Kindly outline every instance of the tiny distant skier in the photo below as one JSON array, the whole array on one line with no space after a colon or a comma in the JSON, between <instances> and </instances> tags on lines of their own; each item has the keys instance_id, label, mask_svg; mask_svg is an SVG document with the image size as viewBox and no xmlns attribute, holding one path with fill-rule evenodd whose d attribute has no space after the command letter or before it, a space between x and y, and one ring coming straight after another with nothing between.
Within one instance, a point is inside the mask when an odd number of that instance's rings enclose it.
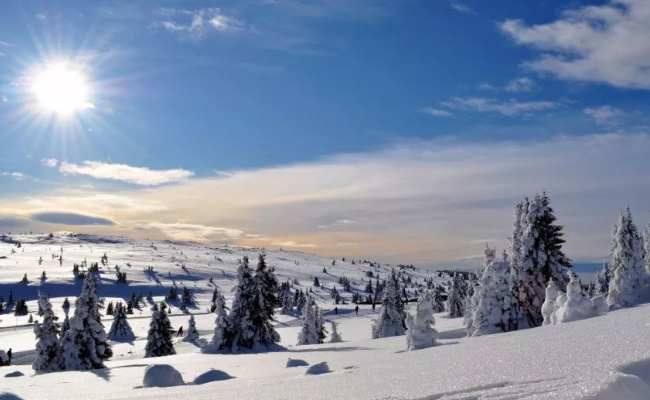
<instances>
[{"instance_id":1,"label":"tiny distant skier","mask_svg":"<svg viewBox=\"0 0 650 400\"><path fill-rule=\"evenodd\" d=\"M376 304L374 301L372 304L372 311L374 312L376 309Z\"/></svg>"},{"instance_id":2,"label":"tiny distant skier","mask_svg":"<svg viewBox=\"0 0 650 400\"><path fill-rule=\"evenodd\" d=\"M181 326L178 331L177 336L178 337L182 337L183 335L183 327Z\"/></svg>"},{"instance_id":3,"label":"tiny distant skier","mask_svg":"<svg viewBox=\"0 0 650 400\"><path fill-rule=\"evenodd\" d=\"M334 313L338 315L338 307L335 307L334 311L336 312Z\"/></svg>"},{"instance_id":4,"label":"tiny distant skier","mask_svg":"<svg viewBox=\"0 0 650 400\"><path fill-rule=\"evenodd\" d=\"M357 305L356 304L355 310L355 314L358 315L359 310L359 306Z\"/></svg>"}]
</instances>

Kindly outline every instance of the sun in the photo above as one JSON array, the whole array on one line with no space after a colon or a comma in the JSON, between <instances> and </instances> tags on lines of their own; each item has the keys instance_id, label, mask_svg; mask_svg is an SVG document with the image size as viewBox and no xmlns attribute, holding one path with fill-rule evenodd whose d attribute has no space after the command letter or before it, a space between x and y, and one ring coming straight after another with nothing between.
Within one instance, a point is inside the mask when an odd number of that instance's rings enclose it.
<instances>
[{"instance_id":1,"label":"sun","mask_svg":"<svg viewBox=\"0 0 650 400\"><path fill-rule=\"evenodd\" d=\"M47 113L51 113L63 117L70 116L81 110L94 107L89 101L89 96L90 88L86 77L81 69L65 62L59 62L47 65L35 75L31 88L31 91L34 96L40 110Z\"/></svg>"}]
</instances>

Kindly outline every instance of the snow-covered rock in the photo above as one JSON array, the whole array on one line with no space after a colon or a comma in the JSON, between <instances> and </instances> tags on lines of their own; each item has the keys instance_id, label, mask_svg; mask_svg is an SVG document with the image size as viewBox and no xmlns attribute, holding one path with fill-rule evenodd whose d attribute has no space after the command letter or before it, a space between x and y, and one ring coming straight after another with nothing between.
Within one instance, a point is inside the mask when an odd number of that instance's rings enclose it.
<instances>
[{"instance_id":1,"label":"snow-covered rock","mask_svg":"<svg viewBox=\"0 0 650 400\"><path fill-rule=\"evenodd\" d=\"M166 364L158 364L156 365L149 365L145 370L143 381L143 385L145 388L154 387L170 387L184 385L185 383L180 372L170 365Z\"/></svg>"}]
</instances>

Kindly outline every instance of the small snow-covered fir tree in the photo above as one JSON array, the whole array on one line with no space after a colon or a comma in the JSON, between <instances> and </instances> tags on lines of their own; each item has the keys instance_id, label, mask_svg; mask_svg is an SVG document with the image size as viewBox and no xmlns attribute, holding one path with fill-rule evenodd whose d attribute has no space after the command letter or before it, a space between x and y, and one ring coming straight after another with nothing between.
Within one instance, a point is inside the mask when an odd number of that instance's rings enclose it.
<instances>
[{"instance_id":1,"label":"small snow-covered fir tree","mask_svg":"<svg viewBox=\"0 0 650 400\"><path fill-rule=\"evenodd\" d=\"M255 332L251 315L251 310L260 308L255 301L260 299L256 296L256 286L249 265L248 257L244 256L238 268L237 281L234 298L229 315L229 324L224 338L231 351L236 351L240 348L253 348Z\"/></svg>"},{"instance_id":2,"label":"small snow-covered fir tree","mask_svg":"<svg viewBox=\"0 0 650 400\"><path fill-rule=\"evenodd\" d=\"M50 301L45 293L39 291L39 307L44 311L42 315L43 319L41 323L37 322L34 327L34 332L37 340L36 347L36 357L31 367L38 373L50 372L60 370L63 366L61 354L61 349L58 336L59 331L55 322L55 316Z\"/></svg>"},{"instance_id":3,"label":"small snow-covered fir tree","mask_svg":"<svg viewBox=\"0 0 650 400\"><path fill-rule=\"evenodd\" d=\"M440 285L433 287L433 312L436 313L441 313L445 311L445 303L442 296L442 287Z\"/></svg>"},{"instance_id":4,"label":"small snow-covered fir tree","mask_svg":"<svg viewBox=\"0 0 650 400\"><path fill-rule=\"evenodd\" d=\"M431 295L429 292L425 292L419 297L416 310L415 317L413 317L409 314L406 321L407 328L406 335L407 351L415 350L430 347L436 345L437 331L432 327L435 323L435 319L433 315L433 311Z\"/></svg>"},{"instance_id":5,"label":"small snow-covered fir tree","mask_svg":"<svg viewBox=\"0 0 650 400\"><path fill-rule=\"evenodd\" d=\"M394 269L386 281L386 286L383 291L383 298L381 308L379 312L379 318L375 320L372 329L372 339L380 338L403 335L406 330L405 322L406 314L404 310L404 305L401 298L399 284Z\"/></svg>"},{"instance_id":6,"label":"small snow-covered fir tree","mask_svg":"<svg viewBox=\"0 0 650 400\"><path fill-rule=\"evenodd\" d=\"M214 353L229 349L228 344L229 343L227 335L231 331L230 326L230 320L226 312L225 301L223 295L217 294L214 301L216 318L215 323L214 333L210 343L202 348L201 351L205 353Z\"/></svg>"},{"instance_id":7,"label":"small snow-covered fir tree","mask_svg":"<svg viewBox=\"0 0 650 400\"><path fill-rule=\"evenodd\" d=\"M172 339L172 331L171 324L167 315L161 304L160 308L153 311L149 329L148 332L147 342L145 348L145 358L165 356L176 354Z\"/></svg>"},{"instance_id":8,"label":"small snow-covered fir tree","mask_svg":"<svg viewBox=\"0 0 650 400\"><path fill-rule=\"evenodd\" d=\"M609 262L605 262L601 270L596 274L595 278L594 295L603 295L607 296L609 292L609 284L612 274Z\"/></svg>"},{"instance_id":9,"label":"small snow-covered fir tree","mask_svg":"<svg viewBox=\"0 0 650 400\"><path fill-rule=\"evenodd\" d=\"M553 289L553 281L550 282L547 291L548 297L543 306L544 320L544 324L552 324L568 322L589 318L604 314L608 311L608 305L604 295L597 296L590 298L584 293L581 285L580 280L576 274L571 272L566 294L559 290L556 285ZM550 298L555 295L554 291L558 291L553 305Z\"/></svg>"},{"instance_id":10,"label":"small snow-covered fir tree","mask_svg":"<svg viewBox=\"0 0 650 400\"><path fill-rule=\"evenodd\" d=\"M528 202L528 207L522 215L522 229L520 256L520 269L519 274L514 276L518 279L517 292L520 308L521 321L517 324L521 327L536 327L542 325L543 319L541 308L545 298L546 287L550 279L554 279L561 290L565 288L568 281L568 272L571 267L570 261L562 251L563 238L562 226L555 224L556 219L547 194L543 193L542 195L537 195Z\"/></svg>"},{"instance_id":11,"label":"small snow-covered fir tree","mask_svg":"<svg viewBox=\"0 0 650 400\"><path fill-rule=\"evenodd\" d=\"M482 267L477 270L476 279L470 280L469 284L472 289L472 294L466 298L466 304L464 314L464 325L469 332L473 332L475 330L472 326L474 313L478 307L480 296L479 292L480 290L480 279L483 275L483 273L491 263L495 261L496 257L496 249L488 247L490 246L486 242L484 252L484 258Z\"/></svg>"},{"instance_id":12,"label":"small snow-covered fir tree","mask_svg":"<svg viewBox=\"0 0 650 400\"><path fill-rule=\"evenodd\" d=\"M543 303L541 311L544 319L543 321L543 325L555 324L556 322L557 300L563 292L559 288L555 281L551 280L548 284L546 290L546 294L544 303Z\"/></svg>"},{"instance_id":13,"label":"small snow-covered fir tree","mask_svg":"<svg viewBox=\"0 0 650 400\"><path fill-rule=\"evenodd\" d=\"M115 306L114 313L114 318L110 329L108 335L109 338L114 339L133 339L135 336L128 322L126 312L121 302L120 302Z\"/></svg>"},{"instance_id":14,"label":"small snow-covered fir tree","mask_svg":"<svg viewBox=\"0 0 650 400\"><path fill-rule=\"evenodd\" d=\"M318 342L319 344L324 343L324 339L326 338L327 331L324 325L324 322L322 308L317 305L315 306L316 310L316 328L318 335L319 339Z\"/></svg>"},{"instance_id":15,"label":"small snow-covered fir tree","mask_svg":"<svg viewBox=\"0 0 650 400\"><path fill-rule=\"evenodd\" d=\"M644 286L646 274L643 258L643 245L642 240L633 221L629 206L625 211L621 213L613 233L613 243L611 257L611 261L612 277L609 283L609 290L607 300L610 306L623 307L627 307L635 304L638 300L640 293Z\"/></svg>"},{"instance_id":16,"label":"small snow-covered fir tree","mask_svg":"<svg viewBox=\"0 0 650 400\"><path fill-rule=\"evenodd\" d=\"M66 315L63 322L62 322L60 330L59 335L60 340L62 341L64 337L66 332L69 330L70 326L70 321L68 315Z\"/></svg>"},{"instance_id":17,"label":"small snow-covered fir tree","mask_svg":"<svg viewBox=\"0 0 650 400\"><path fill-rule=\"evenodd\" d=\"M334 321L331 321L331 327L332 331L330 337L330 343L335 343L342 342L342 338L339 332L338 331L338 326L339 324Z\"/></svg>"},{"instance_id":18,"label":"small snow-covered fir tree","mask_svg":"<svg viewBox=\"0 0 650 400\"><path fill-rule=\"evenodd\" d=\"M96 295L95 278L90 274L86 274L81 294L76 300L74 316L70 320L70 327L61 341L65 370L84 370L100 368L104 368L103 361L112 356L112 350L107 342L108 338L101 321L99 310L99 302Z\"/></svg>"},{"instance_id":19,"label":"small snow-covered fir tree","mask_svg":"<svg viewBox=\"0 0 650 400\"><path fill-rule=\"evenodd\" d=\"M486 269L481 280L479 292L479 303L474 315L472 324L473 330L470 335L477 336L513 330L512 317L512 305L515 300L512 297L510 281L511 278L508 263L503 261L494 261Z\"/></svg>"},{"instance_id":20,"label":"small snow-covered fir tree","mask_svg":"<svg viewBox=\"0 0 650 400\"><path fill-rule=\"evenodd\" d=\"M528 200L526 200L516 204L514 211L514 219L512 229L512 234L510 240L510 250L508 254L508 261L513 281L518 282L520 278L521 274L522 258L521 260L522 248L522 236L525 226L527 207L528 209Z\"/></svg>"},{"instance_id":21,"label":"small snow-covered fir tree","mask_svg":"<svg viewBox=\"0 0 650 400\"><path fill-rule=\"evenodd\" d=\"M459 272L456 272L452 280L452 285L448 296L447 303L448 318L456 318L463 317L465 309L464 300L464 282Z\"/></svg>"},{"instance_id":22,"label":"small snow-covered fir tree","mask_svg":"<svg viewBox=\"0 0 650 400\"><path fill-rule=\"evenodd\" d=\"M303 345L316 344L320 341L317 324L318 319L317 310L314 300L311 296L306 296L306 301L302 311L302 321L301 330L298 336L298 345Z\"/></svg>"},{"instance_id":23,"label":"small snow-covered fir tree","mask_svg":"<svg viewBox=\"0 0 650 400\"><path fill-rule=\"evenodd\" d=\"M200 336L196 327L196 325L195 320L193 315L191 315L189 319L188 324L187 332L184 338L183 339L184 342L197 343L200 337Z\"/></svg>"}]
</instances>

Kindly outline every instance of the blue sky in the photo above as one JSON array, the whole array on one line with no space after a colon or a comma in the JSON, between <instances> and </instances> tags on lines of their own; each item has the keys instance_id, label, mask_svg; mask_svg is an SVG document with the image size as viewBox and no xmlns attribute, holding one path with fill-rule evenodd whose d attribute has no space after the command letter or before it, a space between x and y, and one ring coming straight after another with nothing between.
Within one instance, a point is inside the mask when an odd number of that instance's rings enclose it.
<instances>
[{"instance_id":1,"label":"blue sky","mask_svg":"<svg viewBox=\"0 0 650 400\"><path fill-rule=\"evenodd\" d=\"M300 248L327 254L349 254L418 263L459 261L479 254L485 239L503 248L515 200L547 189L566 224L574 259L601 259L607 254L610 226L621 206L637 206L641 226L648 220L643 178L630 179L649 165L645 151L649 149L650 45L639 39L650 35L650 7L644 0L595 1L441 0L366 1L312 0L82 2L4 1L0 4L0 165L2 226L38 230L68 229ZM63 61L82 73L89 89L86 106L64 119L40 109L31 86L44 66Z\"/></svg>"}]
</instances>

